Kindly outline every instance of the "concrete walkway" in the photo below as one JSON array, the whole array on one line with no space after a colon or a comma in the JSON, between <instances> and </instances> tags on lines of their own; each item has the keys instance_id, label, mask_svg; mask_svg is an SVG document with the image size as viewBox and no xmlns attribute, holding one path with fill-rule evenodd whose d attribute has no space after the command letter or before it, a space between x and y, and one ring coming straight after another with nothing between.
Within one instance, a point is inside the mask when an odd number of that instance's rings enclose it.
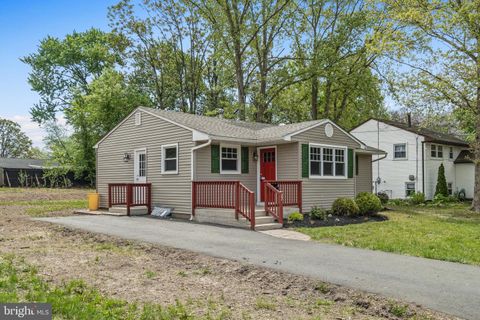
<instances>
[{"instance_id":1,"label":"concrete walkway","mask_svg":"<svg viewBox=\"0 0 480 320\"><path fill-rule=\"evenodd\" d=\"M144 217L78 216L52 218L40 218L36 220L52 222L79 229L194 251L218 257L227 258L288 272L317 278L324 281L400 299L412 302L466 319L480 319L480 268L472 266L360 249L318 243L311 241L302 241L277 238L257 232L184 222L167 221Z\"/></svg>"}]
</instances>

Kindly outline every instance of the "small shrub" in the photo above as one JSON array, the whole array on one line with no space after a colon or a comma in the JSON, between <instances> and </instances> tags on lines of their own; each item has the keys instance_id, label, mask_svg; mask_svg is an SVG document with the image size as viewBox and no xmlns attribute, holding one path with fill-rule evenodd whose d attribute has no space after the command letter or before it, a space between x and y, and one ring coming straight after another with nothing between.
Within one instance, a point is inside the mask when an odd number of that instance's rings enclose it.
<instances>
[{"instance_id":1,"label":"small shrub","mask_svg":"<svg viewBox=\"0 0 480 320\"><path fill-rule=\"evenodd\" d=\"M431 204L428 205L433 206L442 206L447 205L453 203L455 203L459 201L455 196L445 196L441 194L436 194Z\"/></svg>"},{"instance_id":2,"label":"small shrub","mask_svg":"<svg viewBox=\"0 0 480 320\"><path fill-rule=\"evenodd\" d=\"M303 221L304 217L302 216L304 215L299 212L295 212L291 213L288 217L288 221L290 222L299 221Z\"/></svg>"},{"instance_id":3,"label":"small shrub","mask_svg":"<svg viewBox=\"0 0 480 320\"><path fill-rule=\"evenodd\" d=\"M408 315L408 306L394 303L390 303L389 310L390 313L397 317L402 318Z\"/></svg>"},{"instance_id":4,"label":"small shrub","mask_svg":"<svg viewBox=\"0 0 480 320\"><path fill-rule=\"evenodd\" d=\"M424 194L420 192L415 192L417 193L412 194L409 199L411 203L411 204L416 205L422 204L426 202L425 196Z\"/></svg>"},{"instance_id":5,"label":"small shrub","mask_svg":"<svg viewBox=\"0 0 480 320\"><path fill-rule=\"evenodd\" d=\"M380 200L375 194L368 192L361 192L356 196L355 201L357 204L359 209L359 213L363 215L374 214L378 212L382 209L382 205Z\"/></svg>"},{"instance_id":6,"label":"small shrub","mask_svg":"<svg viewBox=\"0 0 480 320\"><path fill-rule=\"evenodd\" d=\"M326 220L328 215L326 210L315 206L314 208L313 206L310 212L310 216L312 219L321 220Z\"/></svg>"},{"instance_id":7,"label":"small shrub","mask_svg":"<svg viewBox=\"0 0 480 320\"><path fill-rule=\"evenodd\" d=\"M332 205L332 210L334 214L339 215L356 216L359 212L359 208L355 201L353 199L349 198L337 198Z\"/></svg>"},{"instance_id":8,"label":"small shrub","mask_svg":"<svg viewBox=\"0 0 480 320\"><path fill-rule=\"evenodd\" d=\"M378 191L377 196L380 200L382 205L386 205L388 203L389 199L389 197L387 193L383 192L379 192Z\"/></svg>"},{"instance_id":9,"label":"small shrub","mask_svg":"<svg viewBox=\"0 0 480 320\"><path fill-rule=\"evenodd\" d=\"M396 206L406 206L411 204L409 200L401 199L390 199L388 203L389 205Z\"/></svg>"},{"instance_id":10,"label":"small shrub","mask_svg":"<svg viewBox=\"0 0 480 320\"><path fill-rule=\"evenodd\" d=\"M436 187L435 196L440 195L442 195L446 197L448 196L448 189L445 174L445 169L443 165L443 163L441 163L438 170L437 182Z\"/></svg>"}]
</instances>

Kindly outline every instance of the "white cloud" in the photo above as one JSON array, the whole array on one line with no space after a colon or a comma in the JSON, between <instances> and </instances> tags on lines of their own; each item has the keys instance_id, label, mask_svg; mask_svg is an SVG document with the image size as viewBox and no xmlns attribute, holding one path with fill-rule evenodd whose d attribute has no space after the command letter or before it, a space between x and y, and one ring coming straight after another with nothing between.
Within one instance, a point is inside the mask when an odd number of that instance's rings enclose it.
<instances>
[{"instance_id":1,"label":"white cloud","mask_svg":"<svg viewBox=\"0 0 480 320\"><path fill-rule=\"evenodd\" d=\"M13 121L17 123L21 126L22 131L31 139L34 147L43 148L45 147L43 140L46 134L45 130L36 123L32 121L30 115L13 115L15 116L6 117L6 119ZM66 121L63 115L59 115L58 120L59 125L66 125Z\"/></svg>"}]
</instances>

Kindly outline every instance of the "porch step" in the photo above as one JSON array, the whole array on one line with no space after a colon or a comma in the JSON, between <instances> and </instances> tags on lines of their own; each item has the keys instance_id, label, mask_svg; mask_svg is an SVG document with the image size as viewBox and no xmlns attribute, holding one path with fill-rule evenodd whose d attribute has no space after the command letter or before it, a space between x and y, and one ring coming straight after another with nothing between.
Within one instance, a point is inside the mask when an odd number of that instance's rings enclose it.
<instances>
[{"instance_id":1,"label":"porch step","mask_svg":"<svg viewBox=\"0 0 480 320\"><path fill-rule=\"evenodd\" d=\"M270 223L256 224L255 229L257 231L261 231L277 229L281 229L283 226L282 224L274 222L275 223Z\"/></svg>"},{"instance_id":2,"label":"porch step","mask_svg":"<svg viewBox=\"0 0 480 320\"><path fill-rule=\"evenodd\" d=\"M130 215L134 216L137 215L144 215L148 214L148 208L145 206L140 206L136 207L131 207L130 210ZM120 215L127 215L127 207L125 206L114 206L108 209L111 214Z\"/></svg>"}]
</instances>

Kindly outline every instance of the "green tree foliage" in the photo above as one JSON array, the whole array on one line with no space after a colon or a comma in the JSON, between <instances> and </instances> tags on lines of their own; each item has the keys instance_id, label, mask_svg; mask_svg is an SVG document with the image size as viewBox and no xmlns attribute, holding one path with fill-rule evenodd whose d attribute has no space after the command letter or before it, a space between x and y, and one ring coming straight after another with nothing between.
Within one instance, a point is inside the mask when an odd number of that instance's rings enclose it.
<instances>
[{"instance_id":1,"label":"green tree foliage","mask_svg":"<svg viewBox=\"0 0 480 320\"><path fill-rule=\"evenodd\" d=\"M448 195L448 189L445 174L445 169L442 162L439 167L438 172L436 188L435 192L435 196L440 195L447 197Z\"/></svg>"},{"instance_id":2,"label":"green tree foliage","mask_svg":"<svg viewBox=\"0 0 480 320\"><path fill-rule=\"evenodd\" d=\"M19 124L15 122L5 119L0 119L0 157L17 158L29 158L31 154L32 141L28 138L24 132L22 132Z\"/></svg>"},{"instance_id":3,"label":"green tree foliage","mask_svg":"<svg viewBox=\"0 0 480 320\"><path fill-rule=\"evenodd\" d=\"M391 27L388 35L396 35L389 38L390 45L402 48L407 48L410 54L403 59L392 57L394 61L399 62L407 72L403 81L397 82L399 88L408 104L421 109L428 108L436 108L442 110L451 110L471 133L473 147L475 155L475 189L473 203L474 210L480 213L480 76L480 0L456 1L432 0L412 0L402 1L386 0L375 4L384 9L384 18L390 22Z\"/></svg>"}]
</instances>

